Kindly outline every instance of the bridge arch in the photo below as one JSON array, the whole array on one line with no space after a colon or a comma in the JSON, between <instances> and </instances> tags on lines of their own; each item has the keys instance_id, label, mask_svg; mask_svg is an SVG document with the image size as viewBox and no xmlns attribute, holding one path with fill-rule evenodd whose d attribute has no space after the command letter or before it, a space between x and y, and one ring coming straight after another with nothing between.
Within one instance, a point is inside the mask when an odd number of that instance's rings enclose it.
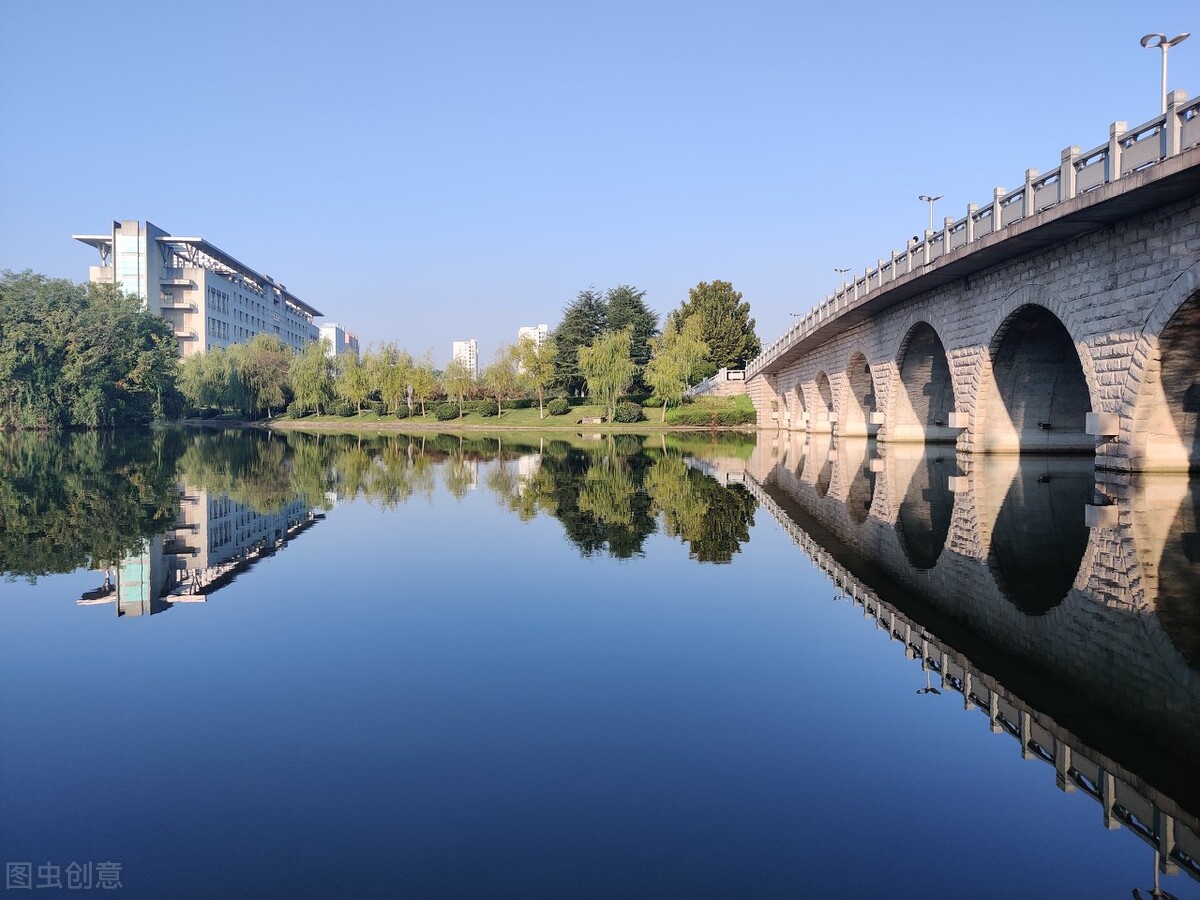
<instances>
[{"instance_id":1,"label":"bridge arch","mask_svg":"<svg viewBox=\"0 0 1200 900\"><path fill-rule=\"evenodd\" d=\"M831 430L836 419L832 386L831 380L825 371L821 370L817 374L814 381L815 401L816 408L811 420L818 430L826 431Z\"/></svg>"},{"instance_id":2,"label":"bridge arch","mask_svg":"<svg viewBox=\"0 0 1200 900\"><path fill-rule=\"evenodd\" d=\"M1128 448L1129 462L1138 470L1200 470L1200 264L1196 264L1175 279L1157 302L1140 337L1122 403L1121 438Z\"/></svg>"},{"instance_id":3,"label":"bridge arch","mask_svg":"<svg viewBox=\"0 0 1200 900\"><path fill-rule=\"evenodd\" d=\"M945 346L935 328L926 320L918 320L909 329L899 347L896 358L899 385L894 394L887 436L889 440L921 443L952 442L957 439L957 432L948 428L949 415L955 408L954 390Z\"/></svg>"},{"instance_id":4,"label":"bridge arch","mask_svg":"<svg viewBox=\"0 0 1200 900\"><path fill-rule=\"evenodd\" d=\"M805 401L802 385L798 383L787 392L787 402L791 415L791 429L807 430L807 405Z\"/></svg>"},{"instance_id":5,"label":"bridge arch","mask_svg":"<svg viewBox=\"0 0 1200 900\"><path fill-rule=\"evenodd\" d=\"M991 384L984 403L984 452L1039 452L1095 454L1095 439L1085 432L1086 416L1093 409L1092 394L1083 359L1064 322L1048 307L1036 303L1024 303L1010 313L996 331L989 345Z\"/></svg>"},{"instance_id":6,"label":"bridge arch","mask_svg":"<svg viewBox=\"0 0 1200 900\"><path fill-rule=\"evenodd\" d=\"M844 400L839 411L839 434L850 436L873 436L878 430L878 426L870 421L877 408L876 392L871 367L864 352L856 350L851 355L846 368L846 387L843 395Z\"/></svg>"}]
</instances>

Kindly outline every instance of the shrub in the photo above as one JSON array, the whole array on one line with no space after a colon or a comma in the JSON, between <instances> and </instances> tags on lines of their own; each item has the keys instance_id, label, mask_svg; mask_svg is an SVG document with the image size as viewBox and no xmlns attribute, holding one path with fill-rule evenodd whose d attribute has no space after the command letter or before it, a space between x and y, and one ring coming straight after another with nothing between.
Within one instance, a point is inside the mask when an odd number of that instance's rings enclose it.
<instances>
[{"instance_id":1,"label":"shrub","mask_svg":"<svg viewBox=\"0 0 1200 900\"><path fill-rule=\"evenodd\" d=\"M364 408L380 416L385 415L387 411L386 403L382 401L377 401L371 400L364 403Z\"/></svg>"},{"instance_id":2,"label":"shrub","mask_svg":"<svg viewBox=\"0 0 1200 900\"><path fill-rule=\"evenodd\" d=\"M571 406L568 400L564 398L554 398L545 405L545 409L548 414L552 416L562 416L567 414L570 410Z\"/></svg>"},{"instance_id":3,"label":"shrub","mask_svg":"<svg viewBox=\"0 0 1200 900\"><path fill-rule=\"evenodd\" d=\"M440 403L433 410L435 418L439 421L447 421L459 418L459 409L457 403Z\"/></svg>"},{"instance_id":4,"label":"shrub","mask_svg":"<svg viewBox=\"0 0 1200 900\"><path fill-rule=\"evenodd\" d=\"M409 417L409 410L406 404L400 404L394 414L397 419L403 419Z\"/></svg>"},{"instance_id":5,"label":"shrub","mask_svg":"<svg viewBox=\"0 0 1200 900\"><path fill-rule=\"evenodd\" d=\"M495 405L494 401L483 399L469 400L463 403L463 411L464 415L471 414L487 415L487 410L491 407L494 416Z\"/></svg>"},{"instance_id":6,"label":"shrub","mask_svg":"<svg viewBox=\"0 0 1200 900\"><path fill-rule=\"evenodd\" d=\"M494 417L499 415L497 405L493 402L484 402L478 410L479 415L483 417Z\"/></svg>"},{"instance_id":7,"label":"shrub","mask_svg":"<svg viewBox=\"0 0 1200 900\"><path fill-rule=\"evenodd\" d=\"M205 419L210 419L215 418L221 414L222 410L217 407L207 407L202 410L200 414L200 418Z\"/></svg>"},{"instance_id":8,"label":"shrub","mask_svg":"<svg viewBox=\"0 0 1200 900\"><path fill-rule=\"evenodd\" d=\"M331 406L329 410L330 415L342 417L349 417L356 414L356 408L351 404L345 401L336 401Z\"/></svg>"},{"instance_id":9,"label":"shrub","mask_svg":"<svg viewBox=\"0 0 1200 900\"><path fill-rule=\"evenodd\" d=\"M661 409L663 404L661 399L652 395L641 402L642 408L652 408Z\"/></svg>"},{"instance_id":10,"label":"shrub","mask_svg":"<svg viewBox=\"0 0 1200 900\"><path fill-rule=\"evenodd\" d=\"M293 401L287 405L287 414L291 417L297 419L302 418L308 415L308 410L295 401Z\"/></svg>"},{"instance_id":11,"label":"shrub","mask_svg":"<svg viewBox=\"0 0 1200 900\"><path fill-rule=\"evenodd\" d=\"M534 398L520 398L504 400L502 404L504 409L525 409L533 407L535 403Z\"/></svg>"},{"instance_id":12,"label":"shrub","mask_svg":"<svg viewBox=\"0 0 1200 900\"><path fill-rule=\"evenodd\" d=\"M621 402L616 405L613 417L613 421L617 423L633 423L642 421L644 417L641 406L637 403L627 402Z\"/></svg>"},{"instance_id":13,"label":"shrub","mask_svg":"<svg viewBox=\"0 0 1200 900\"><path fill-rule=\"evenodd\" d=\"M710 398L667 410L666 424L677 425L711 427L731 427L756 423L756 414L751 401L745 395L728 398Z\"/></svg>"}]
</instances>

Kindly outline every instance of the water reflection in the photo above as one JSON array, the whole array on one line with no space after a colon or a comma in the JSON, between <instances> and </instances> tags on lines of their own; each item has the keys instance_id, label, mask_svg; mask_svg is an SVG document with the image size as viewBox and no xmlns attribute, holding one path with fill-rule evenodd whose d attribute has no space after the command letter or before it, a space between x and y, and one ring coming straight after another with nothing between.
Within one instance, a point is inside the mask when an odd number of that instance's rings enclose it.
<instances>
[{"instance_id":1,"label":"water reflection","mask_svg":"<svg viewBox=\"0 0 1200 900\"><path fill-rule=\"evenodd\" d=\"M748 539L757 502L740 484L721 484L716 477L726 453L734 460L747 445L712 440L660 438L649 446L637 435L606 436L598 440L533 438L526 441L481 436L443 435L317 436L246 431L162 431L145 440L144 435L77 436L61 442L29 435L0 435L0 526L0 562L6 575L32 577L84 567L96 569L104 581L79 599L81 604L114 603L119 616L164 612L175 603L204 599L253 564L283 548L339 502L362 499L389 509L433 494L439 486L457 500L482 487L523 521L545 514L561 522L567 539L585 556L601 554L623 559L642 556L646 539L658 531L687 543L690 557L700 562L728 563Z\"/></svg>"},{"instance_id":2,"label":"water reflection","mask_svg":"<svg viewBox=\"0 0 1200 900\"><path fill-rule=\"evenodd\" d=\"M1102 475L1068 460L1005 457L961 460L945 449L881 446L872 440L765 438L757 445L708 439L448 436L285 436L256 432L165 432L131 439L80 435L61 443L28 436L0 436L0 566L13 577L95 567L101 585L80 599L85 603L112 603L120 616L152 614L211 596L250 567L265 563L350 500L393 509L416 500L489 496L505 514L521 520L551 519L581 556L642 557L654 533L677 539L696 562L727 563L747 543L759 504L765 507L897 653L912 661L913 688L928 702L955 701L991 731L1012 741L1014 755L1046 765L1059 789L1093 798L1102 827L1125 829L1151 846L1164 872L1200 877L1200 786L1193 775L1200 751L1199 483L1185 478Z\"/></svg>"},{"instance_id":3,"label":"water reflection","mask_svg":"<svg viewBox=\"0 0 1200 900\"><path fill-rule=\"evenodd\" d=\"M1124 826L1154 847L1165 873L1186 872L1200 881L1200 783L1193 777L1200 752L1200 545L1197 535L1200 482L1185 477L1098 475L1088 461L1022 456L956 457L945 449L846 443L818 457L834 463L834 472L814 479L794 463L814 453L814 443L782 438L761 444L747 464L747 483L798 544L905 654L938 680L916 688L919 693L958 693L966 709L986 713L991 730L1017 738L1022 756L1052 764L1062 791L1082 790L1101 804L1105 828Z\"/></svg>"}]
</instances>

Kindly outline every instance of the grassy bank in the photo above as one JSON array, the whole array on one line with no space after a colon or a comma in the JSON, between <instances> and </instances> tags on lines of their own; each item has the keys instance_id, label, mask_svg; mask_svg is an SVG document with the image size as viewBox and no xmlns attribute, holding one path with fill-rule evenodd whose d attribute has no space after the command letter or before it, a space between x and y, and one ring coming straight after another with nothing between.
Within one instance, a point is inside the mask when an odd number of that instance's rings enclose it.
<instances>
[{"instance_id":1,"label":"grassy bank","mask_svg":"<svg viewBox=\"0 0 1200 900\"><path fill-rule=\"evenodd\" d=\"M668 410L666 421L660 422L661 408L644 409L645 420L635 423L583 423L584 419L602 417L605 411L602 406L584 404L572 407L566 415L539 417L538 408L506 409L498 416L469 411L462 417L443 421L435 418L430 407L425 416L399 417L367 411L351 416L313 415L296 418L283 416L270 420L269 428L326 431L433 431L446 432L486 430L490 432L531 430L597 433L656 433L664 431L754 430L753 408L746 396L722 398L701 398L692 403Z\"/></svg>"}]
</instances>

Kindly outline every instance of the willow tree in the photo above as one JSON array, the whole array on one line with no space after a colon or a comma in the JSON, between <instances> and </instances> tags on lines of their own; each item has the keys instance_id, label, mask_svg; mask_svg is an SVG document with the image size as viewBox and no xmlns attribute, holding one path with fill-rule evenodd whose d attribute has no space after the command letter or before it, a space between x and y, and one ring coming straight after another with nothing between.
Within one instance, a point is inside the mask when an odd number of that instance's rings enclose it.
<instances>
[{"instance_id":1,"label":"willow tree","mask_svg":"<svg viewBox=\"0 0 1200 900\"><path fill-rule=\"evenodd\" d=\"M319 416L329 404L333 395L333 363L326 353L329 343L326 339L307 343L302 351L292 358L289 374L295 402L307 410L314 410Z\"/></svg>"},{"instance_id":2,"label":"willow tree","mask_svg":"<svg viewBox=\"0 0 1200 900\"><path fill-rule=\"evenodd\" d=\"M414 361L408 352L398 348L395 343L390 342L380 346L377 350L368 354L365 364L367 368L369 380L391 413L397 414L402 403L407 405L408 415L412 414L412 392L408 389L412 382Z\"/></svg>"},{"instance_id":3,"label":"willow tree","mask_svg":"<svg viewBox=\"0 0 1200 900\"><path fill-rule=\"evenodd\" d=\"M530 336L523 336L518 343L517 348L519 376L524 386L537 396L540 419L545 417L544 406L545 391L553 384L556 376L558 354L557 345L553 338L546 338L539 347Z\"/></svg>"},{"instance_id":4,"label":"willow tree","mask_svg":"<svg viewBox=\"0 0 1200 900\"><path fill-rule=\"evenodd\" d=\"M602 334L595 339L591 346L580 348L578 352L579 370L586 380L589 393L601 401L610 420L614 417L617 402L622 394L628 388L638 368L630 356L632 332L627 328L619 331Z\"/></svg>"},{"instance_id":5,"label":"willow tree","mask_svg":"<svg viewBox=\"0 0 1200 900\"><path fill-rule=\"evenodd\" d=\"M443 373L442 384L447 395L456 399L459 409L459 418L463 416L463 405L466 393L471 390L475 382L474 372L460 359L454 358L447 366Z\"/></svg>"},{"instance_id":6,"label":"willow tree","mask_svg":"<svg viewBox=\"0 0 1200 900\"><path fill-rule=\"evenodd\" d=\"M688 318L680 328L678 317L671 316L668 320L666 328L661 337L649 339L652 356L643 373L644 380L663 401L661 421L665 421L665 413L669 403L678 403L697 372L709 356L709 347L701 337L701 322L697 317Z\"/></svg>"},{"instance_id":7,"label":"willow tree","mask_svg":"<svg viewBox=\"0 0 1200 900\"><path fill-rule=\"evenodd\" d=\"M240 393L244 400L247 414L256 415L265 410L269 418L275 409L281 409L286 403L286 395L293 352L278 335L259 334L243 345L237 345L240 349L234 357L234 373L241 385Z\"/></svg>"},{"instance_id":8,"label":"willow tree","mask_svg":"<svg viewBox=\"0 0 1200 900\"><path fill-rule=\"evenodd\" d=\"M347 403L354 406L357 412L361 412L363 404L374 390L367 367L363 365L354 349L347 349L338 356L335 362L336 375L334 385L337 396Z\"/></svg>"},{"instance_id":9,"label":"willow tree","mask_svg":"<svg viewBox=\"0 0 1200 900\"><path fill-rule=\"evenodd\" d=\"M433 397L439 386L431 351L427 351L420 359L415 362L410 372L411 397L420 405L422 418L426 412L426 403Z\"/></svg>"},{"instance_id":10,"label":"willow tree","mask_svg":"<svg viewBox=\"0 0 1200 900\"><path fill-rule=\"evenodd\" d=\"M489 395L497 401L497 416L502 416L502 402L518 395L521 389L520 377L518 372L519 348L513 345L504 345L497 352L494 360L482 374L482 380Z\"/></svg>"}]
</instances>

